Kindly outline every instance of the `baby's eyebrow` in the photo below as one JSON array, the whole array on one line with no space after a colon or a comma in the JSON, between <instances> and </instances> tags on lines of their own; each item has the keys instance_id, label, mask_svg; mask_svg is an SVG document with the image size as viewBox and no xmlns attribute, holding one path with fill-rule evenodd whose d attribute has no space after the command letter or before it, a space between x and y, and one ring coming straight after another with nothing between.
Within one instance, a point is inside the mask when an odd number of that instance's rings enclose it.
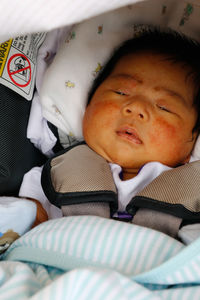
<instances>
[{"instance_id":1,"label":"baby's eyebrow","mask_svg":"<svg viewBox=\"0 0 200 300\"><path fill-rule=\"evenodd\" d=\"M139 77L137 74L132 75L121 73L123 74L119 74L111 76L111 78L117 78L121 79L119 78L126 79L132 81L134 81L134 83L136 82L140 84L144 83L142 82L144 81L140 78Z\"/></svg>"},{"instance_id":2,"label":"baby's eyebrow","mask_svg":"<svg viewBox=\"0 0 200 300\"><path fill-rule=\"evenodd\" d=\"M155 90L158 91L163 91L170 96L176 97L178 99L185 105L187 106L187 103L184 97L179 93L173 90L169 89L165 87L161 87L163 86L159 87L155 87Z\"/></svg>"}]
</instances>

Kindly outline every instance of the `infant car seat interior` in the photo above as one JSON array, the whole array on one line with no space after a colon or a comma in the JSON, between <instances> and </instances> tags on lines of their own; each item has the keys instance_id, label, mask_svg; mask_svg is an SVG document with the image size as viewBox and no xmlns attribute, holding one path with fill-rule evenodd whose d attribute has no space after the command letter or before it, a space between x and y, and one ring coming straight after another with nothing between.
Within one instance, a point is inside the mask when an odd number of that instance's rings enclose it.
<instances>
[{"instance_id":1,"label":"infant car seat interior","mask_svg":"<svg viewBox=\"0 0 200 300\"><path fill-rule=\"evenodd\" d=\"M123 300L137 299L160 300L164 299L179 300L196 300L200 299L200 148L200 136L198 136L190 162L176 168L162 168L158 176L152 178L153 167L148 169L143 166L133 180L141 175L131 196L127 197L126 210L119 211L120 197L126 198L116 183L114 175L123 183L131 182L130 193L133 189L133 181L123 180L122 172L104 159L91 150L84 140L82 132L82 119L92 84L115 48L128 39L140 33L150 25L161 28L171 28L200 41L200 0L62 0L29 0L23 1L1 0L0 37L0 198L4 199L0 204L0 299L18 299ZM30 122L40 141L48 140L43 149L29 134ZM39 210L38 203L49 217L35 224ZM16 204L17 212L13 218L13 212L8 216L8 198L13 198L10 207ZM25 70L29 74L23 86L20 77L25 75ZM143 185L146 174L153 180ZM24 94L31 81L30 95ZM11 62L15 62L16 69L11 69ZM29 176L31 171L37 169L33 177ZM45 123L45 135L41 129ZM34 110L37 103L40 111ZM129 192L126 184L124 190Z\"/></svg>"}]
</instances>

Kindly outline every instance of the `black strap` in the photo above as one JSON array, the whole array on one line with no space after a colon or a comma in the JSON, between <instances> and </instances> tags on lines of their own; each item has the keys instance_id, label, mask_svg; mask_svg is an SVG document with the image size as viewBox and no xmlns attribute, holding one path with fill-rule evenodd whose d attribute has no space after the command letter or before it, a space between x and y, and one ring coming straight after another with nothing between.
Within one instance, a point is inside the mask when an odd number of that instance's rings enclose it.
<instances>
[{"instance_id":1,"label":"black strap","mask_svg":"<svg viewBox=\"0 0 200 300\"><path fill-rule=\"evenodd\" d=\"M56 153L64 149L60 142L59 138L58 131L57 127L48 121L48 123L47 121L48 126L53 133L57 139L57 141L55 145L52 150L55 152L53 153Z\"/></svg>"},{"instance_id":2,"label":"black strap","mask_svg":"<svg viewBox=\"0 0 200 300\"><path fill-rule=\"evenodd\" d=\"M34 146L27 138L27 128L31 105L31 101L27 101L21 96L3 85L0 84L0 195L8 195L17 196L24 174L34 166L43 164L46 160L45 156L37 149Z\"/></svg>"}]
</instances>

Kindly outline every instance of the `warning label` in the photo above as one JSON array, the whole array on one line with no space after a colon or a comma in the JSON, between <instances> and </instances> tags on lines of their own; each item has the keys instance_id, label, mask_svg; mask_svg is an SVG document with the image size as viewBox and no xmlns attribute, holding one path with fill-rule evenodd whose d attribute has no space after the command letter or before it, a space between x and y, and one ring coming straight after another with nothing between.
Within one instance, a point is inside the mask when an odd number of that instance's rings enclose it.
<instances>
[{"instance_id":1,"label":"warning label","mask_svg":"<svg viewBox=\"0 0 200 300\"><path fill-rule=\"evenodd\" d=\"M1 76L4 69L4 68L7 58L12 42L12 39L4 43L0 44L0 76Z\"/></svg>"},{"instance_id":2,"label":"warning label","mask_svg":"<svg viewBox=\"0 0 200 300\"><path fill-rule=\"evenodd\" d=\"M38 50L45 38L46 34L44 33L37 33L35 34L22 36L11 39L1 44L0 45L0 83L10 88L24 97L28 100L32 99L35 84L36 68L37 56Z\"/></svg>"}]
</instances>

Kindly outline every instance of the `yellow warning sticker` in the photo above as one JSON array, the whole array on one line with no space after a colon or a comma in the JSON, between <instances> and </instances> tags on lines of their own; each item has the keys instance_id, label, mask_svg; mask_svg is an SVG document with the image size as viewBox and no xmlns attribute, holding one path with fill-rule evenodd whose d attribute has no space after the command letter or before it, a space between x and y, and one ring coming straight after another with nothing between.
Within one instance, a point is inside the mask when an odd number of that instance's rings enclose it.
<instances>
[{"instance_id":1,"label":"yellow warning sticker","mask_svg":"<svg viewBox=\"0 0 200 300\"><path fill-rule=\"evenodd\" d=\"M8 55L10 49L12 44L12 39L9 40L1 44L0 45L0 75L1 77L4 69L4 68Z\"/></svg>"}]
</instances>

